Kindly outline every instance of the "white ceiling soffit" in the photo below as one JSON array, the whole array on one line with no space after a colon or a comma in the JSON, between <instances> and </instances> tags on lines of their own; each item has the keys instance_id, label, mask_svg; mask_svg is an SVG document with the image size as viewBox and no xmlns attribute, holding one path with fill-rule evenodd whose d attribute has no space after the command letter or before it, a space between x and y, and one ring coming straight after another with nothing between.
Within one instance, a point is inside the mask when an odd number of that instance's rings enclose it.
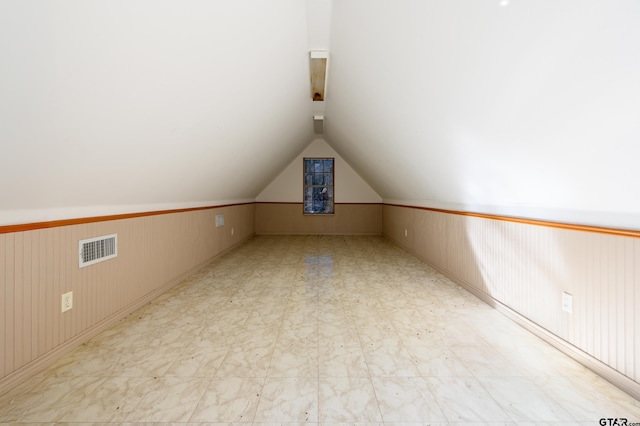
<instances>
[{"instance_id":1,"label":"white ceiling soffit","mask_svg":"<svg viewBox=\"0 0 640 426\"><path fill-rule=\"evenodd\" d=\"M252 198L313 139L312 111L309 90L308 58L309 52L305 3L298 0L192 1L116 0L96 2L81 1L47 2L7 1L0 3L0 57L6 66L0 67L0 138L4 154L0 158L0 181L11 184L1 186L0 211L3 215L21 211L63 209L67 215L74 206L170 206Z\"/></svg>"},{"instance_id":2,"label":"white ceiling soffit","mask_svg":"<svg viewBox=\"0 0 640 426\"><path fill-rule=\"evenodd\" d=\"M329 50L330 44L330 28L332 4L332 0L306 0L307 10L307 16L308 38L310 54L310 71L312 71L312 58L315 56L319 58L326 58L325 67L325 72L330 66L330 54ZM325 107L325 101L313 101L312 106L314 116L320 116L324 115ZM329 82L325 80L324 86L325 94L329 95L327 91L329 86Z\"/></svg>"},{"instance_id":3,"label":"white ceiling soffit","mask_svg":"<svg viewBox=\"0 0 640 426\"><path fill-rule=\"evenodd\" d=\"M556 219L586 221L640 228L640 199L638 195L640 144L640 57L637 53L640 36L640 1L569 0L565 1L491 0L417 1L353 0L333 2L331 29L331 65L328 78L331 88L326 103L325 139L387 200L402 200L416 204Z\"/></svg>"}]
</instances>

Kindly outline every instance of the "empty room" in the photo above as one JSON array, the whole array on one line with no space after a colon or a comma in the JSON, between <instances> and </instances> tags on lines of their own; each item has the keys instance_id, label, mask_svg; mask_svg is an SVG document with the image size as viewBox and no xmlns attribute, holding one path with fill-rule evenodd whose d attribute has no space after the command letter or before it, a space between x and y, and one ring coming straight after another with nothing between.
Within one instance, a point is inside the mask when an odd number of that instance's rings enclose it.
<instances>
[{"instance_id":1,"label":"empty room","mask_svg":"<svg viewBox=\"0 0 640 426\"><path fill-rule=\"evenodd\" d=\"M640 109L640 2L623 0L0 0L0 424L473 425L640 425Z\"/></svg>"}]
</instances>

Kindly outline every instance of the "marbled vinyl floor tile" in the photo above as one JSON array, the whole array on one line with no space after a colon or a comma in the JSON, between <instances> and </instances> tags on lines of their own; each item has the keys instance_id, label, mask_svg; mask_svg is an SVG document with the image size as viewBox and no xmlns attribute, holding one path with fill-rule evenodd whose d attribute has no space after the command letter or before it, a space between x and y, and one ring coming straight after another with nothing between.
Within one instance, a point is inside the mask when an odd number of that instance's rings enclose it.
<instances>
[{"instance_id":1,"label":"marbled vinyl floor tile","mask_svg":"<svg viewBox=\"0 0 640 426\"><path fill-rule=\"evenodd\" d=\"M519 369L506 358L498 352L488 346L483 347L473 346L450 346L451 350L455 355L465 366L473 374L477 377L492 376L524 376L523 372Z\"/></svg>"},{"instance_id":2,"label":"marbled vinyl floor tile","mask_svg":"<svg viewBox=\"0 0 640 426\"><path fill-rule=\"evenodd\" d=\"M431 422L443 422L448 420L422 377L393 377L391 378L372 378L373 384L383 420L385 422L401 422L405 421L422 422L426 421Z\"/></svg>"},{"instance_id":3,"label":"marbled vinyl floor tile","mask_svg":"<svg viewBox=\"0 0 640 426\"><path fill-rule=\"evenodd\" d=\"M86 398L107 379L103 377L69 376L49 377L28 391L29 397L23 400L12 409L7 418L0 417L1 420L29 422L39 422L58 421Z\"/></svg>"},{"instance_id":4,"label":"marbled vinyl floor tile","mask_svg":"<svg viewBox=\"0 0 640 426\"><path fill-rule=\"evenodd\" d=\"M388 346L378 346L370 344L363 344L363 350L367 364L371 377L410 377L421 376L415 362L412 358L408 351L394 338L392 343Z\"/></svg>"},{"instance_id":5,"label":"marbled vinyl floor tile","mask_svg":"<svg viewBox=\"0 0 640 426\"><path fill-rule=\"evenodd\" d=\"M143 397L132 411L123 419L128 422L184 422L188 421L195 410L203 395L209 386L211 379L191 378L158 378L153 388Z\"/></svg>"},{"instance_id":6,"label":"marbled vinyl floor tile","mask_svg":"<svg viewBox=\"0 0 640 426\"><path fill-rule=\"evenodd\" d=\"M184 346L178 343L168 346L151 346L132 348L123 348L121 355L118 361L114 375L121 377L155 377L162 376L177 359L181 356L184 351Z\"/></svg>"},{"instance_id":7,"label":"marbled vinyl floor tile","mask_svg":"<svg viewBox=\"0 0 640 426\"><path fill-rule=\"evenodd\" d=\"M115 377L105 379L96 389L76 404L60 418L60 422L122 422L128 414L132 412L140 401L156 384L153 378L131 378Z\"/></svg>"},{"instance_id":8,"label":"marbled vinyl floor tile","mask_svg":"<svg viewBox=\"0 0 640 426\"><path fill-rule=\"evenodd\" d=\"M554 395L554 401L561 406L578 421L586 421L597 422L604 417L626 417L631 423L640 420L640 401L629 401L622 392L611 392L607 398L593 391L603 379L593 374L586 374L581 377L549 376L538 376L530 378L534 383Z\"/></svg>"},{"instance_id":9,"label":"marbled vinyl floor tile","mask_svg":"<svg viewBox=\"0 0 640 426\"><path fill-rule=\"evenodd\" d=\"M553 393L533 383L528 377L479 377L478 380L487 391L513 421L544 421L548 422L577 421L556 400Z\"/></svg>"},{"instance_id":10,"label":"marbled vinyl floor tile","mask_svg":"<svg viewBox=\"0 0 640 426\"><path fill-rule=\"evenodd\" d=\"M81 346L69 354L63 357L51 366L51 374L65 376L98 376L107 377L116 374L118 363L122 355L119 347L105 346L94 346L89 348Z\"/></svg>"},{"instance_id":11,"label":"marbled vinyl floor tile","mask_svg":"<svg viewBox=\"0 0 640 426\"><path fill-rule=\"evenodd\" d=\"M239 423L251 423L254 419L257 407L262 391L264 383L264 379L258 378L217 378L212 380L210 384L189 420L192 422L201 422L214 423L218 422Z\"/></svg>"},{"instance_id":12,"label":"marbled vinyl floor tile","mask_svg":"<svg viewBox=\"0 0 640 426\"><path fill-rule=\"evenodd\" d=\"M217 371L215 377L228 377L226 378L237 377L247 378L252 377L266 377L271 359L273 354L274 344L270 343L265 343L261 346L255 346L247 348L235 347L228 352Z\"/></svg>"},{"instance_id":13,"label":"marbled vinyl floor tile","mask_svg":"<svg viewBox=\"0 0 640 426\"><path fill-rule=\"evenodd\" d=\"M321 378L319 388L319 406L320 412L319 421L322 423L354 423L383 422L373 386L369 378L351 378Z\"/></svg>"},{"instance_id":14,"label":"marbled vinyl floor tile","mask_svg":"<svg viewBox=\"0 0 640 426\"><path fill-rule=\"evenodd\" d=\"M503 422L509 422L511 419L484 388L476 378L472 377L427 377L425 380L440 407L448 420L452 422L467 422L480 420L484 421Z\"/></svg>"},{"instance_id":15,"label":"marbled vinyl floor tile","mask_svg":"<svg viewBox=\"0 0 640 426\"><path fill-rule=\"evenodd\" d=\"M254 422L271 422L275 421L284 423L299 422L314 423L318 421L318 380L315 378L267 378L264 385L256 413Z\"/></svg>"},{"instance_id":16,"label":"marbled vinyl floor tile","mask_svg":"<svg viewBox=\"0 0 640 426\"><path fill-rule=\"evenodd\" d=\"M426 377L463 377L473 375L470 371L450 349L446 347L426 344L422 342L418 345L412 346L408 344L408 350L421 376Z\"/></svg>"},{"instance_id":17,"label":"marbled vinyl floor tile","mask_svg":"<svg viewBox=\"0 0 640 426\"><path fill-rule=\"evenodd\" d=\"M186 347L181 353L167 368L164 372L164 376L185 377L214 377L230 349L225 345L217 345L213 342L205 342Z\"/></svg>"}]
</instances>

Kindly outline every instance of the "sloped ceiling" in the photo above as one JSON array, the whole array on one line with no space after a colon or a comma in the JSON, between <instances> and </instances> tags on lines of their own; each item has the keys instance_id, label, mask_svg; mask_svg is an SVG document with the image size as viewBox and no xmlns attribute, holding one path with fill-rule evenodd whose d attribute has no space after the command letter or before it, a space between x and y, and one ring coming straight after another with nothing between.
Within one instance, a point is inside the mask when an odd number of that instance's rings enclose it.
<instances>
[{"instance_id":1,"label":"sloped ceiling","mask_svg":"<svg viewBox=\"0 0 640 426\"><path fill-rule=\"evenodd\" d=\"M270 202L303 203L303 192L303 161L304 157L315 158L335 158L335 179L336 185L334 202L339 203L378 203L382 201L380 197L330 146L323 139L316 139L302 152L256 197L256 202Z\"/></svg>"},{"instance_id":2,"label":"sloped ceiling","mask_svg":"<svg viewBox=\"0 0 640 426\"><path fill-rule=\"evenodd\" d=\"M305 3L298 0L198 0L178 1L156 0L50 0L12 0L0 2L0 138L2 145L0 160L0 224L213 204L254 198L312 139L312 102L309 97L307 17Z\"/></svg>"},{"instance_id":3,"label":"sloped ceiling","mask_svg":"<svg viewBox=\"0 0 640 426\"><path fill-rule=\"evenodd\" d=\"M311 115L325 113L325 140L388 202L636 228L640 229L639 157L640 141L640 3L634 0L338 0L108 0L7 0L0 3L0 225L35 221L253 200L313 139ZM312 103L309 96L308 50L328 48L330 53L326 103Z\"/></svg>"},{"instance_id":4,"label":"sloped ceiling","mask_svg":"<svg viewBox=\"0 0 640 426\"><path fill-rule=\"evenodd\" d=\"M451 209L640 228L640 168L637 164L640 148L640 1L571 0L555 1L509 0L402 1L352 0L334 2L331 26L331 60L325 130L327 140L355 168L386 201Z\"/></svg>"}]
</instances>

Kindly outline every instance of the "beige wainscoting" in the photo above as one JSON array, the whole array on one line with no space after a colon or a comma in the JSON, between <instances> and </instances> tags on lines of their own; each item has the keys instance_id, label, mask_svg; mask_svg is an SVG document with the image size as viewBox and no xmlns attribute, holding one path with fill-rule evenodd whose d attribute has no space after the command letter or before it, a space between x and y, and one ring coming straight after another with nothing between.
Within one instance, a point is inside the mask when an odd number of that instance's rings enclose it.
<instances>
[{"instance_id":1,"label":"beige wainscoting","mask_svg":"<svg viewBox=\"0 0 640 426\"><path fill-rule=\"evenodd\" d=\"M477 217L403 206L383 205L383 234L537 334L633 395L640 399L640 318L638 308L640 304L640 238L608 234L594 227L594 232L564 228L555 224L544 225L513 222L497 218ZM572 295L573 313L562 311L562 291Z\"/></svg>"},{"instance_id":2,"label":"beige wainscoting","mask_svg":"<svg viewBox=\"0 0 640 426\"><path fill-rule=\"evenodd\" d=\"M382 231L382 205L378 203L336 203L334 215L303 215L303 203L276 203L262 202L256 204L256 216L255 229L257 235L380 235Z\"/></svg>"},{"instance_id":3,"label":"beige wainscoting","mask_svg":"<svg viewBox=\"0 0 640 426\"><path fill-rule=\"evenodd\" d=\"M79 344L85 341L188 276L216 256L253 236L255 209L254 203L161 214L157 212L125 219L113 219L95 222L49 227L45 224L34 230L11 232L0 233L0 394L30 375L34 374ZM118 233L118 257L80 269L78 265L78 241L84 239ZM61 314L61 294L73 291L73 309ZM225 226L215 227L215 215L225 214Z\"/></svg>"}]
</instances>

